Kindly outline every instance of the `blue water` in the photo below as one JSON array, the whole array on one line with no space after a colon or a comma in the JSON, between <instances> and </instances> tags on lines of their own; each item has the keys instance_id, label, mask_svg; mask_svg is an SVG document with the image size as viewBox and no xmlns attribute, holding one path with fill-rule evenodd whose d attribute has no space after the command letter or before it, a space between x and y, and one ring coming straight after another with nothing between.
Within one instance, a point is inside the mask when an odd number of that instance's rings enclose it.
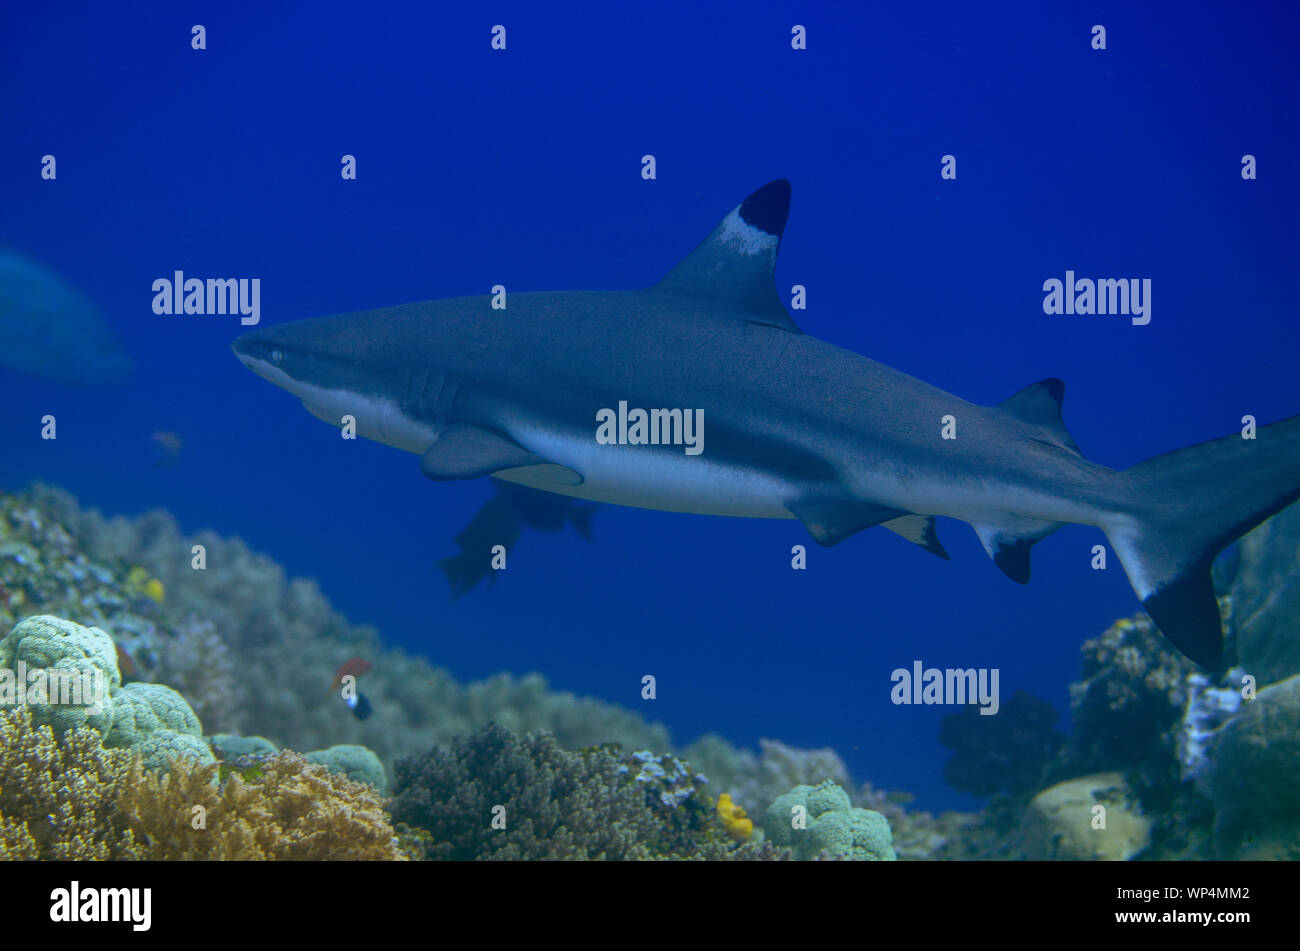
<instances>
[{"instance_id":1,"label":"blue water","mask_svg":"<svg viewBox=\"0 0 1300 951\"><path fill-rule=\"evenodd\" d=\"M1245 413L1267 421L1300 412L1296 382L1297 18L1289 4L1093 4L899 5L893 10L753 2L720 12L689 4L595 6L501 3L482 13L424 4L400 14L377 4L60 4L58 15L10 6L0 16L0 235L94 298L127 342L140 367L131 385L86 391L0 376L0 486L15 490L40 477L113 514L169 508L185 527L237 535L319 584L344 614L467 679L500 670L545 672L554 686L621 702L667 723L680 743L713 729L742 744L769 735L800 746L835 746L859 779L916 792L925 807L970 805L943 784L938 708L891 705L889 671L912 664L1000 668L1003 697L1022 687L1065 709L1082 642L1139 607L1119 567L1089 569L1096 531L1071 525L1035 549L1033 584L1021 588L997 572L966 525L941 523L948 564L884 532L866 532L829 551L811 545L801 526L606 508L595 517L595 546L572 535L525 535L498 584L453 604L435 564L492 486L429 483L412 456L365 441L346 442L232 358L237 319L154 316L151 283L162 276L260 277L263 324L486 290L634 288L655 282L749 192L775 177L793 182L793 206L777 270L777 287L808 286L802 329L978 402L991 403L1044 376L1066 380L1065 421L1088 457L1114 467L1237 430ZM1151 278L1152 322L1043 315L1041 283L1069 268L1083 276ZM148 434L173 429L185 442L176 467L156 467ZM810 570L789 569L791 545L809 544ZM42 414L58 416L58 441L38 439ZM790 50L791 24L807 25L809 50ZM492 24L507 25L507 51L488 49ZM958 180L940 181L940 155L956 155ZM1242 154L1258 156L1259 180L1240 179ZM340 179L340 156L357 155L358 180ZM189 49L192 24L207 26L207 51ZM658 180L640 179L642 154L658 157ZM657 676L658 700L640 700L640 678ZM1108 27L1108 50L1089 48L1095 22ZM38 176L44 153L58 158L56 182Z\"/></svg>"}]
</instances>

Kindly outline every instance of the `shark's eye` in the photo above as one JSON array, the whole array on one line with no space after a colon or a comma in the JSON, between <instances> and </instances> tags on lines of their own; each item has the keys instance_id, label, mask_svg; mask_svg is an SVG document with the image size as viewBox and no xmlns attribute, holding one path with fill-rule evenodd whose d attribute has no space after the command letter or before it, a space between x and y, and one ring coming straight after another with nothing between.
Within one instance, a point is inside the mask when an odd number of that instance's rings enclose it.
<instances>
[{"instance_id":1,"label":"shark's eye","mask_svg":"<svg viewBox=\"0 0 1300 951\"><path fill-rule=\"evenodd\" d=\"M271 348L268 353L268 361L274 366L279 366L284 358L281 350L277 348Z\"/></svg>"}]
</instances>

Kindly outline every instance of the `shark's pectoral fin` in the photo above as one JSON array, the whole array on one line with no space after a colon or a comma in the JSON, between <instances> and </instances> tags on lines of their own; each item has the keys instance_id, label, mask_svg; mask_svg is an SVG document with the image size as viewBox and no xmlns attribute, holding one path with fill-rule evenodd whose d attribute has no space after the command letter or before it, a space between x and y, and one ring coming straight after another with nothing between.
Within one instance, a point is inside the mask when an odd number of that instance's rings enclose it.
<instances>
[{"instance_id":1,"label":"shark's pectoral fin","mask_svg":"<svg viewBox=\"0 0 1300 951\"><path fill-rule=\"evenodd\" d=\"M950 556L938 538L935 526L935 519L931 516L907 515L881 523L882 527L919 546L944 560L949 560Z\"/></svg>"},{"instance_id":2,"label":"shark's pectoral fin","mask_svg":"<svg viewBox=\"0 0 1300 951\"><path fill-rule=\"evenodd\" d=\"M832 546L858 531L892 520L907 514L898 510L866 502L837 498L805 497L787 505L787 509L802 522L815 541L824 546Z\"/></svg>"},{"instance_id":3,"label":"shark's pectoral fin","mask_svg":"<svg viewBox=\"0 0 1300 951\"><path fill-rule=\"evenodd\" d=\"M421 457L421 470L428 477L437 481L472 479L508 470L522 470L540 481L563 485L579 485L583 480L576 472L529 451L507 436L485 428L466 423L452 423L444 429Z\"/></svg>"},{"instance_id":4,"label":"shark's pectoral fin","mask_svg":"<svg viewBox=\"0 0 1300 951\"><path fill-rule=\"evenodd\" d=\"M1027 584L1030 579L1030 550L1033 545L1060 527L1061 523L1013 516L1008 516L995 523L972 524L985 549L996 565L1006 576L1020 584Z\"/></svg>"}]
</instances>

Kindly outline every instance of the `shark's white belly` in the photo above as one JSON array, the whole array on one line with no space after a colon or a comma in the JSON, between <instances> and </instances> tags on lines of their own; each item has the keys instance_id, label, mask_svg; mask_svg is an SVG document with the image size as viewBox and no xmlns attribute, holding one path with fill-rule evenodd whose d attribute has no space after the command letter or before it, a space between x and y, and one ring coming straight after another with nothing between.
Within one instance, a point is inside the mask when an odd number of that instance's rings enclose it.
<instances>
[{"instance_id":1,"label":"shark's white belly","mask_svg":"<svg viewBox=\"0 0 1300 951\"><path fill-rule=\"evenodd\" d=\"M701 455L687 455L682 447L597 444L594 434L586 438L550 431L511 426L510 435L529 450L581 473L584 481L578 486L566 486L535 478L524 470L500 473L497 477L536 488L596 502L687 513L764 518L793 518L785 506L795 494L795 489L778 478L755 470L721 464L708 459L707 448Z\"/></svg>"}]
</instances>

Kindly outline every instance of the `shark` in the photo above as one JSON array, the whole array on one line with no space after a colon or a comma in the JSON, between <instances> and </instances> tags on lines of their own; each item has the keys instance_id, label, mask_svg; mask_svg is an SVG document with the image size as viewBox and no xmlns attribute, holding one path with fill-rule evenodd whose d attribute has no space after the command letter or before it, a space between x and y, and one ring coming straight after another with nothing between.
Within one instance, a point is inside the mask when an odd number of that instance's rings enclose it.
<instances>
[{"instance_id":1,"label":"shark","mask_svg":"<svg viewBox=\"0 0 1300 951\"><path fill-rule=\"evenodd\" d=\"M634 290L516 293L443 299L269 325L234 339L233 351L249 369L298 398L311 414L336 426L354 425L357 435L418 455L422 474L435 481L493 478L588 501L685 513L799 520L817 543L830 547L865 529L879 526L947 560L935 526L939 516L969 523L995 565L1015 583L1029 582L1031 547L1068 522L1102 530L1142 604L1162 633L1186 656L1208 669L1223 665L1222 626L1210 570L1216 553L1300 496L1300 415L1258 427L1253 440L1234 435L1160 455L1123 470L1110 469L1086 459L1062 422L1063 383L1054 377L1031 384L996 405L979 405L806 333L796 325L775 287L775 267L790 208L791 184L777 179L749 195L654 286ZM697 421L698 452L683 451L672 412ZM630 407L662 408L651 439ZM608 433L617 414L619 439L597 438Z\"/></svg>"}]
</instances>

